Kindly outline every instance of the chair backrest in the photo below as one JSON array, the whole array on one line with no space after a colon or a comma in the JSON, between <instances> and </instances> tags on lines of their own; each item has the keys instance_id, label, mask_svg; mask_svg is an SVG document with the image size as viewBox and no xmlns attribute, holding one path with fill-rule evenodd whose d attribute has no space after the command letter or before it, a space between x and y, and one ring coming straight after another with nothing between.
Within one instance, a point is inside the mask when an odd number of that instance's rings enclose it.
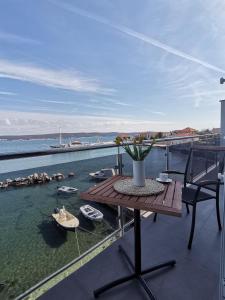
<instances>
[{"instance_id":1,"label":"chair backrest","mask_svg":"<svg viewBox=\"0 0 225 300\"><path fill-rule=\"evenodd\" d=\"M218 173L222 173L224 170L224 165L225 151L224 147L212 146L195 146L190 149L187 161L185 172L184 181L184 185L189 183L198 185L202 181L206 180L210 180L217 181L220 185L220 181L218 178ZM210 187L211 190L217 190L215 185Z\"/></svg>"}]
</instances>

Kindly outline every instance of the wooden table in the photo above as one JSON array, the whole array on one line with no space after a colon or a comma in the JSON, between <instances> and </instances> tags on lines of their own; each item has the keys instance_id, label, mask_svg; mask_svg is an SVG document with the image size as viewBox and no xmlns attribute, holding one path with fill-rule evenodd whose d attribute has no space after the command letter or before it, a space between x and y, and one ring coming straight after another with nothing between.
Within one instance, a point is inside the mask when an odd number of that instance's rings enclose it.
<instances>
[{"instance_id":1,"label":"wooden table","mask_svg":"<svg viewBox=\"0 0 225 300\"><path fill-rule=\"evenodd\" d=\"M120 278L94 291L94 296L97 297L102 293L109 289L132 279L137 279L142 286L144 288L150 299L155 300L155 298L142 276L143 275L148 273L165 267L176 265L176 260L171 260L144 270L142 270L141 253L141 225L140 210L145 210L168 215L180 217L182 208L182 185L179 181L174 181L168 184L165 184L165 188L163 192L157 195L147 196L130 196L118 193L114 190L113 185L117 180L129 178L117 175L91 188L86 192L81 193L81 198L87 200L98 202L106 204L110 204L133 208L134 210L134 236L135 246L134 265L133 263L128 255L120 245L119 249L133 269L134 271L131 275Z\"/></svg>"}]
</instances>

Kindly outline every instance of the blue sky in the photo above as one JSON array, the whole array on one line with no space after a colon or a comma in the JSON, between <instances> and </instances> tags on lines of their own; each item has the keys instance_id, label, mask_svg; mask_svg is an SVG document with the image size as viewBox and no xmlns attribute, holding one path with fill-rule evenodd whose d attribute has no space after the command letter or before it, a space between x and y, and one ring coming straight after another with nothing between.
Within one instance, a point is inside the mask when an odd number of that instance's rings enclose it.
<instances>
[{"instance_id":1,"label":"blue sky","mask_svg":"<svg viewBox=\"0 0 225 300\"><path fill-rule=\"evenodd\" d=\"M219 127L220 111L219 99L225 99L225 86L219 86L219 78L225 75L225 5L225 1L193 0L153 1L107 0L103 1L91 0L74 1L70 0L41 0L37 1L21 0L1 0L0 8L0 134L38 133L57 132L60 126L66 132L95 131L121 131L158 130L165 131L188 126L199 128Z\"/></svg>"}]
</instances>

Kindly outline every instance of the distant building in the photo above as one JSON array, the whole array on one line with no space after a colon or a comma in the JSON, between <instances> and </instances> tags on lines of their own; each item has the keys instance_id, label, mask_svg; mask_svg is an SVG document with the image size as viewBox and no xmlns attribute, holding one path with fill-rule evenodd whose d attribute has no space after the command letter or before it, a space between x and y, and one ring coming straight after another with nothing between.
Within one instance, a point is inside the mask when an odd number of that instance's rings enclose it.
<instances>
[{"instance_id":1,"label":"distant building","mask_svg":"<svg viewBox=\"0 0 225 300\"><path fill-rule=\"evenodd\" d=\"M179 130L174 130L172 133L173 136L189 136L197 134L197 130L189 127L186 127L186 128Z\"/></svg>"},{"instance_id":2,"label":"distant building","mask_svg":"<svg viewBox=\"0 0 225 300\"><path fill-rule=\"evenodd\" d=\"M142 135L144 135L146 139L150 139L156 137L160 136L159 135L159 133L162 138L170 136L172 134L169 132L143 132Z\"/></svg>"},{"instance_id":3,"label":"distant building","mask_svg":"<svg viewBox=\"0 0 225 300\"><path fill-rule=\"evenodd\" d=\"M132 135L125 133L120 133L118 136L123 139L126 139L130 137Z\"/></svg>"},{"instance_id":4,"label":"distant building","mask_svg":"<svg viewBox=\"0 0 225 300\"><path fill-rule=\"evenodd\" d=\"M212 131L213 134L220 134L220 128L213 128Z\"/></svg>"},{"instance_id":5,"label":"distant building","mask_svg":"<svg viewBox=\"0 0 225 300\"><path fill-rule=\"evenodd\" d=\"M170 132L162 132L163 136L164 137L168 137L172 135L172 133Z\"/></svg>"}]
</instances>

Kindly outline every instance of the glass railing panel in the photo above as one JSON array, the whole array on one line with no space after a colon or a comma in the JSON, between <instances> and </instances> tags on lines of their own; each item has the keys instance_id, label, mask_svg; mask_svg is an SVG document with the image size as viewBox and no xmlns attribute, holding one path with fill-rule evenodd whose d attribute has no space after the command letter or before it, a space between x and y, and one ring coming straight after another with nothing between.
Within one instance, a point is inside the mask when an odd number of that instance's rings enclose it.
<instances>
[{"instance_id":1,"label":"glass railing panel","mask_svg":"<svg viewBox=\"0 0 225 300\"><path fill-rule=\"evenodd\" d=\"M186 164L188 157L188 151L184 151L177 149L174 148L174 146L171 150L169 147L169 170L173 170L181 172L184 172L185 170Z\"/></svg>"},{"instance_id":2,"label":"glass railing panel","mask_svg":"<svg viewBox=\"0 0 225 300\"><path fill-rule=\"evenodd\" d=\"M145 160L145 168L146 176L149 177L157 177L159 173L166 169L166 164L165 149L158 147L154 147L150 153ZM123 162L124 166L123 171L124 175L127 175L132 176L133 165L132 160L128 154L123 154Z\"/></svg>"},{"instance_id":3,"label":"glass railing panel","mask_svg":"<svg viewBox=\"0 0 225 300\"><path fill-rule=\"evenodd\" d=\"M218 146L220 141L219 135L213 135L215 136L208 135L210 136L205 136L198 138L199 139L194 138L190 141L175 145L169 146L170 155L169 153L170 161L170 169L180 171L184 172L185 168L188 157L189 151L191 147L206 146L204 147L211 146ZM214 151L195 149L192 153L190 160L189 167L187 171L187 180L190 181L200 176L204 176L203 172L204 173L208 173L212 168L219 167L218 163L221 159L221 155Z\"/></svg>"},{"instance_id":4,"label":"glass railing panel","mask_svg":"<svg viewBox=\"0 0 225 300\"><path fill-rule=\"evenodd\" d=\"M10 159L1 161L0 168L0 173L10 172L18 170L23 170L29 168L34 168L65 163L84 160L92 158L96 158L105 156L114 155L117 153L117 147L108 148L96 149L85 150L70 152L55 154L51 154L43 156L39 156L26 158Z\"/></svg>"},{"instance_id":5,"label":"glass railing panel","mask_svg":"<svg viewBox=\"0 0 225 300\"><path fill-rule=\"evenodd\" d=\"M220 136L218 133L217 135L213 135L203 136L199 137L198 141L194 142L194 144L199 145L209 145L207 146L214 145L219 146L220 144Z\"/></svg>"},{"instance_id":6,"label":"glass railing panel","mask_svg":"<svg viewBox=\"0 0 225 300\"><path fill-rule=\"evenodd\" d=\"M167 154L168 156L168 170L175 170L179 171L184 172L188 155L189 150L190 148L190 144L186 144L184 152L184 145L181 149L180 145L169 147L168 153L166 147L161 147L155 146L145 160L145 164L146 176L154 178L158 177L159 174L167 169ZM124 166L123 171L125 175L132 175L132 159L127 154L123 154L123 162Z\"/></svg>"}]
</instances>

